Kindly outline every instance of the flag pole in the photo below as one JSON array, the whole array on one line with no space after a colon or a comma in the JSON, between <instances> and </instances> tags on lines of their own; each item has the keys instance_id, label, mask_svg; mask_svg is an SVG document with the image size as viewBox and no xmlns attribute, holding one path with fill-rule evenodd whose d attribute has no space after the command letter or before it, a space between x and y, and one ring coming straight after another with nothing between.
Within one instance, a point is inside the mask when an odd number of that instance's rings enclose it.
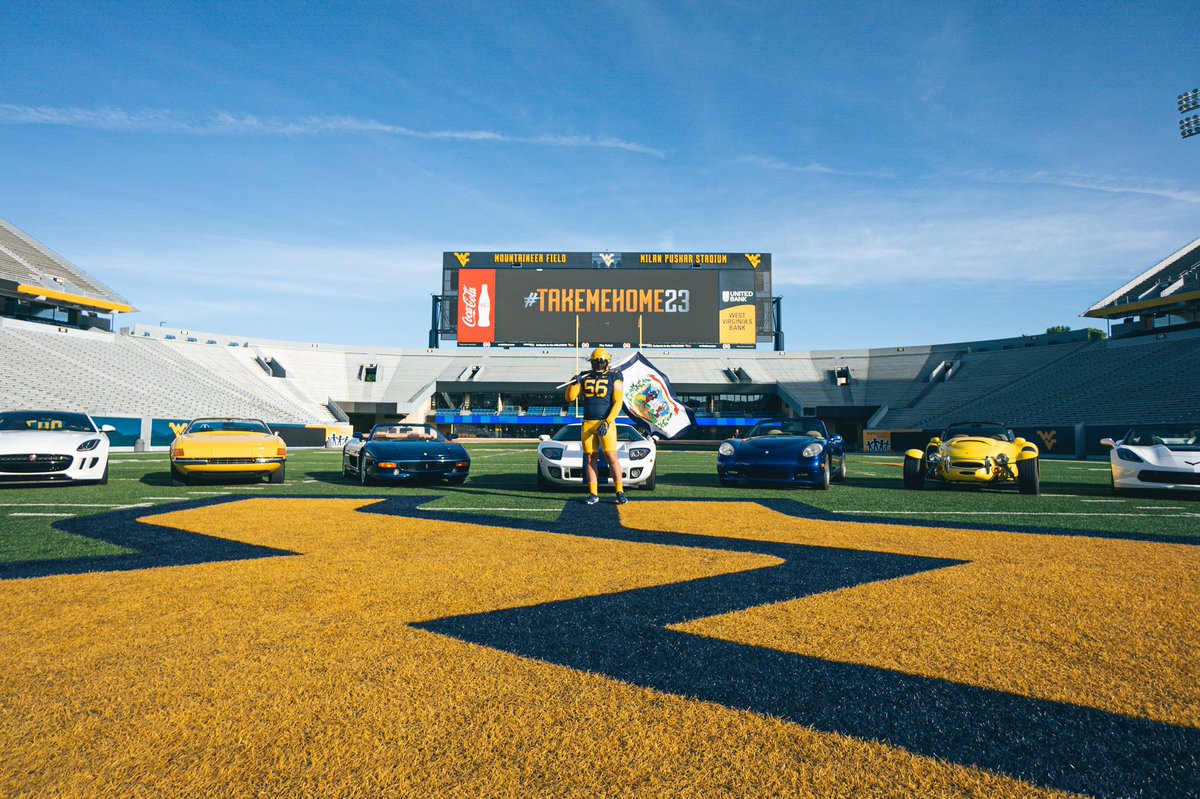
<instances>
[{"instance_id":1,"label":"flag pole","mask_svg":"<svg viewBox=\"0 0 1200 799\"><path fill-rule=\"evenodd\" d=\"M638 322L639 338L638 346L639 352L643 347L643 335L642 320L642 316L643 315L639 314Z\"/></svg>"}]
</instances>

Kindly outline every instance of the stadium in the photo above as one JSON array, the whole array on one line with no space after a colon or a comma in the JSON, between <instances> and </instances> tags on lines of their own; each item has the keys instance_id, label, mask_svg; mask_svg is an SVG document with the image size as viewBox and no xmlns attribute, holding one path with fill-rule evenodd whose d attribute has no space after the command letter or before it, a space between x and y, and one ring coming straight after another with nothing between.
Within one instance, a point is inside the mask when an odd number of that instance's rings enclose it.
<instances>
[{"instance_id":1,"label":"stadium","mask_svg":"<svg viewBox=\"0 0 1200 799\"><path fill-rule=\"evenodd\" d=\"M574 418L556 385L580 370L570 328L520 330L522 345L442 349L439 343L457 339L456 313L457 287L453 253L446 253L442 292L434 294L431 348L416 350L272 340L140 324L116 330L120 313L133 310L128 300L10 224L0 221L0 291L5 303L0 323L0 348L8 366L2 404L13 409L59 406L82 410L118 428L110 437L115 448L166 448L174 437L171 426L205 414L260 417L298 446L342 443L350 428L361 431L383 421L429 422L465 437L534 439ZM754 288L757 319L756 341L775 345L773 350L722 349L715 337L709 349L649 345L642 350L663 370L696 419L688 438L718 441L767 417L819 416L855 450L902 451L958 419L998 418L1029 438L1040 437L1047 455L1079 458L1106 454L1099 439L1122 434L1132 424L1192 422L1200 415L1200 396L1180 388L1200 366L1200 244L1198 239L1152 266L1082 312L1083 317L1108 322L1111 336L1092 328L1000 339L836 351L786 351L770 291L769 254ZM478 255L510 265L549 253ZM630 341L606 341L618 362L632 352ZM537 336L556 335L555 347L538 346ZM701 340L702 332L687 330L687 341Z\"/></svg>"},{"instance_id":2,"label":"stadium","mask_svg":"<svg viewBox=\"0 0 1200 799\"><path fill-rule=\"evenodd\" d=\"M277 340L120 321L136 303L9 222L0 221L0 410L84 412L105 428L114 457L101 485L4 488L0 501L0 707L5 707L0 793L15 796L568 796L641 795L1200 796L1197 511L1194 493L1112 494L1108 455L1132 426L1200 423L1200 238L1162 259L1080 312L1094 327L1007 338L825 351L787 350L767 253L444 252L442 286L432 286L428 348L412 349ZM583 507L578 493L541 490L535 481L537 440L579 419L561 388L595 346L609 347L614 364L640 352L666 377L692 422L682 439L658 441L658 486L623 506ZM996 419L1043 457L1039 497L992 488L904 491L900 458L959 420ZM719 484L716 447L768 419L818 418L846 443L846 479L824 491ZM369 486L347 479L342 447L379 424L430 425L467 446L471 477L462 485ZM174 481L175 441L194 418L261 419L288 447L287 481L228 480L182 485Z\"/></svg>"}]
</instances>

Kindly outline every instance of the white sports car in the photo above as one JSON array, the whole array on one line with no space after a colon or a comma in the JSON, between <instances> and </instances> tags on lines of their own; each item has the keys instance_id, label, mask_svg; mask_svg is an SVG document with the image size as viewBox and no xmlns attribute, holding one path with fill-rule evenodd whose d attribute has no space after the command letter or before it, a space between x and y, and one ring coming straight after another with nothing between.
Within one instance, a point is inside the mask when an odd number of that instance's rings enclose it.
<instances>
[{"instance_id":1,"label":"white sports car","mask_svg":"<svg viewBox=\"0 0 1200 799\"><path fill-rule=\"evenodd\" d=\"M1174 489L1200 491L1200 425L1152 425L1134 427L1119 442L1106 437L1101 443L1112 448L1110 455L1112 486L1114 493L1124 489Z\"/></svg>"},{"instance_id":2,"label":"white sports car","mask_svg":"<svg viewBox=\"0 0 1200 799\"><path fill-rule=\"evenodd\" d=\"M539 439L537 472L539 488L548 489L557 486L583 487L585 478L580 423L565 425L552 438L543 434ZM656 481L656 446L653 439L645 437L631 425L616 424L618 446L617 453L625 487L639 487L653 491ZM612 483L607 462L602 453L597 456L598 480L601 485Z\"/></svg>"},{"instance_id":3,"label":"white sports car","mask_svg":"<svg viewBox=\"0 0 1200 799\"><path fill-rule=\"evenodd\" d=\"M46 411L11 411L0 413L0 483L47 483L80 482L108 483L109 440L105 434L116 429L109 425L98 427L91 417L82 413Z\"/></svg>"}]
</instances>

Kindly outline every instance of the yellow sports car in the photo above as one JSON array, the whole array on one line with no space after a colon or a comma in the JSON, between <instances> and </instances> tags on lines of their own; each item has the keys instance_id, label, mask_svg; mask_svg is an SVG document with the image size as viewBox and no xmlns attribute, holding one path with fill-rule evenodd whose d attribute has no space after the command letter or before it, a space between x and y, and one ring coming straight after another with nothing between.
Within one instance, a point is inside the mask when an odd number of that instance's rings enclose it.
<instances>
[{"instance_id":1,"label":"yellow sports car","mask_svg":"<svg viewBox=\"0 0 1200 799\"><path fill-rule=\"evenodd\" d=\"M228 418L200 418L192 421L180 436L176 438L170 448L172 485L187 485L194 477L223 478L259 476L267 476L271 484L284 483L286 462L286 443L260 420Z\"/></svg>"},{"instance_id":2,"label":"yellow sports car","mask_svg":"<svg viewBox=\"0 0 1200 799\"><path fill-rule=\"evenodd\" d=\"M905 489L922 489L927 480L958 484L993 485L1016 484L1021 494L1038 494L1040 490L1039 452L1037 446L1022 438L1017 438L1004 425L994 422L957 422L947 427L941 435L931 439L925 450L913 449L906 452L903 467L903 480Z\"/></svg>"}]
</instances>

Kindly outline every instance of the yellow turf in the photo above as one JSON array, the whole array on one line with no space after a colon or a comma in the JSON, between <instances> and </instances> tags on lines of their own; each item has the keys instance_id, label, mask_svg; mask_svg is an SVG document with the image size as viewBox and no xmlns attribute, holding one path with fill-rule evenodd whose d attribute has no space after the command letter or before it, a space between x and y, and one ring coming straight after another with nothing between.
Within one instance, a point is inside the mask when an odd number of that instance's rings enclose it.
<instances>
[{"instance_id":1,"label":"yellow turf","mask_svg":"<svg viewBox=\"0 0 1200 799\"><path fill-rule=\"evenodd\" d=\"M606 592L772 565L772 557L626 543L355 513L369 501L256 499L149 517L155 523L303 553L298 557L3 582L0 593L0 797L51 797L730 796L1051 796L1010 779L763 717L658 693L411 629L411 621ZM820 537L820 531L742 506L628 506L625 516L640 526L657 527L659 521L716 533L725 515L754 532L754 519L769 519L785 538ZM798 626L807 630L816 603L837 602L836 595L793 604ZM701 623L729 633L751 634L731 617ZM972 533L980 555L1006 547ZM788 637L793 629L768 613L764 622ZM1030 562L1022 579L1034 591L1039 573ZM929 621L960 638L965 637L931 612ZM838 615L823 617L835 640Z\"/></svg>"},{"instance_id":2,"label":"yellow turf","mask_svg":"<svg viewBox=\"0 0 1200 799\"><path fill-rule=\"evenodd\" d=\"M1200 726L1200 571L1194 546L1063 536L1032 535L794 519L752 503L677 503L668 515L645 503L621 508L626 526L965 560L968 564L693 622L680 627L688 632L834 660L885 668L1192 727Z\"/></svg>"}]
</instances>

